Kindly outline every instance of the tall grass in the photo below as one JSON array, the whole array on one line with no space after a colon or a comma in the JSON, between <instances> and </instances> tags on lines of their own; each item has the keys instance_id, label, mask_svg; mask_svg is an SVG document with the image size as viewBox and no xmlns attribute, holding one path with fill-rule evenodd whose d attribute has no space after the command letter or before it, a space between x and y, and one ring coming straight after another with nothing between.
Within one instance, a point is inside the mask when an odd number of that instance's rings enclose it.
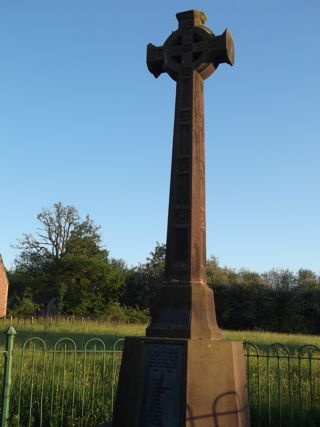
<instances>
[{"instance_id":1,"label":"tall grass","mask_svg":"<svg viewBox=\"0 0 320 427\"><path fill-rule=\"evenodd\" d=\"M223 331L223 335L224 339L233 340L249 341L255 343L261 348L266 348L273 344L277 343L281 343L285 345L292 351L293 351L297 348L307 344L310 345L320 346L320 335L289 334L257 331Z\"/></svg>"},{"instance_id":2,"label":"tall grass","mask_svg":"<svg viewBox=\"0 0 320 427\"><path fill-rule=\"evenodd\" d=\"M287 346L280 344L274 344L260 351L254 344L246 344L247 371L251 414L252 424L256 426L281 426L320 427L320 348L312 345L306 345L290 351Z\"/></svg>"},{"instance_id":3,"label":"tall grass","mask_svg":"<svg viewBox=\"0 0 320 427\"><path fill-rule=\"evenodd\" d=\"M13 380L11 398L11 426L43 426L47 427L66 426L94 426L101 422L110 421L121 357L121 353L111 353L114 342L125 336L133 335L137 336L145 334L146 325L111 324L85 320L87 321L44 322L39 323L19 322L12 321L17 333L15 340L13 366ZM251 413L252 427L288 427L320 427L320 354L314 346L320 346L320 337L314 336L267 333L252 331L223 331L224 339L240 340L256 343L259 349L253 345L246 343L246 354ZM0 340L0 347L4 348L5 338L4 333ZM2 322L1 329L5 331L10 322ZM299 346L310 344L299 352ZM121 349L121 340L116 348ZM273 343L282 343L286 345L273 345ZM3 365L1 358L1 373Z\"/></svg>"},{"instance_id":4,"label":"tall grass","mask_svg":"<svg viewBox=\"0 0 320 427\"><path fill-rule=\"evenodd\" d=\"M19 321L14 318L12 324L17 332L15 339L15 346L21 346L29 337L36 336L42 338L48 347L53 347L56 342L61 338L68 337L74 340L79 347L84 346L87 341L93 337L101 339L105 344L107 348L112 348L114 342L120 338L127 336L134 336L145 335L145 330L148 325L134 324L110 323L93 320L77 321L79 320L60 321L50 322L50 318L47 320L43 319L39 322L35 320L32 324L29 319L23 319ZM4 332L11 323L9 319L0 321L0 330ZM5 334L0 334L0 347L4 347L5 341Z\"/></svg>"},{"instance_id":5,"label":"tall grass","mask_svg":"<svg viewBox=\"0 0 320 427\"><path fill-rule=\"evenodd\" d=\"M139 324L113 323L95 320L76 320L71 317L68 321L48 318L34 319L32 324L30 318L22 319L13 319L12 323L18 333L15 341L19 345L32 336L37 336L42 338L46 341L47 345L53 345L59 339L67 336L75 340L77 344L81 345L94 336L103 340L107 346L112 346L113 342L118 339L127 336L144 336L147 324ZM265 348L274 343L283 343L292 350L306 344L310 344L320 346L320 336L312 335L276 333L257 331L233 331L223 330L223 339L233 340L250 341L255 343L261 347ZM0 330L4 332L11 323L9 319L0 320ZM5 335L0 335L0 346L3 346L5 341Z\"/></svg>"}]
</instances>

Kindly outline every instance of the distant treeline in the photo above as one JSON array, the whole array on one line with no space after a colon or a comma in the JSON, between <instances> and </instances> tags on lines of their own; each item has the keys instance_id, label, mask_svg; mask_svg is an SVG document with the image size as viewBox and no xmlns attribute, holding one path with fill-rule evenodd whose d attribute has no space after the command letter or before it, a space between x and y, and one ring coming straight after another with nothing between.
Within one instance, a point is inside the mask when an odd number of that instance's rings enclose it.
<instances>
[{"instance_id":1,"label":"distant treeline","mask_svg":"<svg viewBox=\"0 0 320 427\"><path fill-rule=\"evenodd\" d=\"M294 332L318 334L320 330L320 283L319 276L310 270L301 269L296 273L285 270L272 270L263 274L260 274L245 270L235 271L228 268L221 268L214 258L208 261L208 277L209 285L214 291L218 321L221 328L232 329L254 329L281 332Z\"/></svg>"},{"instance_id":2,"label":"distant treeline","mask_svg":"<svg viewBox=\"0 0 320 427\"><path fill-rule=\"evenodd\" d=\"M129 268L123 260L110 258L107 250L102 247L100 229L88 216L82 221L77 211L73 206L64 206L57 202L51 209L44 209L37 215L40 225L36 237L26 233L19 241L17 246L20 251L14 269L8 273L10 284L9 292L10 310L9 314L20 315L52 314L52 310L61 315L85 316L134 322L148 321L150 308L157 287L164 279L165 245L158 244L143 264ZM207 272L208 284L214 291L216 309L219 326L225 329L254 329L285 332L320 333L320 277L310 270L301 269L296 273L286 270L274 270L261 274L246 270L236 270L219 265L217 258L211 257L207 262Z\"/></svg>"},{"instance_id":3,"label":"distant treeline","mask_svg":"<svg viewBox=\"0 0 320 427\"><path fill-rule=\"evenodd\" d=\"M220 267L217 258L211 257L207 262L207 271L208 285L213 289L217 316L219 326L224 329L247 329L251 330L255 329L268 331L312 333L316 334L320 332L320 276L309 270L301 269L296 273L286 270L274 270L261 274L246 270L236 270L226 267ZM121 303L147 309L150 305L157 285L163 281L165 245L158 245L145 264L129 272L124 285Z\"/></svg>"}]
</instances>

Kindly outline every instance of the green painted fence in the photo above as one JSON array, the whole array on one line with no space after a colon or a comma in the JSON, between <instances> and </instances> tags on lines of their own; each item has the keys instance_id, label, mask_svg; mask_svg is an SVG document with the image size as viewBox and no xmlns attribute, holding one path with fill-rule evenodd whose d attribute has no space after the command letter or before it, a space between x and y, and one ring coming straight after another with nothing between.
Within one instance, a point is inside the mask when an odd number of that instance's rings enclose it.
<instances>
[{"instance_id":1,"label":"green painted fence","mask_svg":"<svg viewBox=\"0 0 320 427\"><path fill-rule=\"evenodd\" d=\"M286 346L280 343L276 343L260 349L252 342L244 342L247 365L247 370L251 417L252 427L320 427L320 348L313 345L307 345L291 350Z\"/></svg>"},{"instance_id":2,"label":"green painted fence","mask_svg":"<svg viewBox=\"0 0 320 427\"><path fill-rule=\"evenodd\" d=\"M0 382L3 376L1 426L21 426L36 427L77 426L82 427L93 426L111 419L112 415L112 410L120 365L123 339L116 341L111 349L107 349L104 342L98 338L89 339L82 348L78 348L74 340L66 337L58 340L53 346L48 347L42 338L36 337L29 338L21 345L13 345L15 331L12 326L7 330L6 350L2 352L4 363L0 363Z\"/></svg>"},{"instance_id":3,"label":"green painted fence","mask_svg":"<svg viewBox=\"0 0 320 427\"><path fill-rule=\"evenodd\" d=\"M2 386L1 411L1 426L63 427L76 426L89 427L111 420L121 358L123 339L119 340L108 350L101 339L95 338L88 340L82 348L78 348L75 342L70 338L59 339L53 346L49 346L39 337L28 338L23 344L14 344L16 330L11 326L6 333L6 349L0 352L0 382ZM320 427L320 348L309 345L290 350L282 344L275 344L261 348L250 342L244 342L244 350L247 364L248 384L252 427Z\"/></svg>"}]
</instances>

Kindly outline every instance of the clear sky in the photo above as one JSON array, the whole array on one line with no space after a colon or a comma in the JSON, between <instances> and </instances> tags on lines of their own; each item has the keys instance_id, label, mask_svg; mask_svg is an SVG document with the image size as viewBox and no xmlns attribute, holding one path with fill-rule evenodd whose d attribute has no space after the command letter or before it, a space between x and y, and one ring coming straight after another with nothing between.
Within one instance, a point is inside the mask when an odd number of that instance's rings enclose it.
<instances>
[{"instance_id":1,"label":"clear sky","mask_svg":"<svg viewBox=\"0 0 320 427\"><path fill-rule=\"evenodd\" d=\"M89 214L102 228L104 242L112 257L125 259L131 266L143 261L158 241L165 243L171 155L175 85L168 75L161 75L157 80L148 72L145 62L147 43L161 45L177 26L175 12L191 9L201 9L208 15L207 26L219 35L227 27L231 30L235 43L235 67L222 65L205 83L206 168L207 202L207 253L219 257L221 264L237 268L243 267L262 272L275 267L297 270L302 267L320 272L320 166L320 92L319 75L320 63L319 0L228 0L187 1L31 0L1 0L0 8L0 251L8 268L12 265L16 251L10 247L22 233L34 233L37 226L36 213L58 201L76 206L81 215Z\"/></svg>"}]
</instances>

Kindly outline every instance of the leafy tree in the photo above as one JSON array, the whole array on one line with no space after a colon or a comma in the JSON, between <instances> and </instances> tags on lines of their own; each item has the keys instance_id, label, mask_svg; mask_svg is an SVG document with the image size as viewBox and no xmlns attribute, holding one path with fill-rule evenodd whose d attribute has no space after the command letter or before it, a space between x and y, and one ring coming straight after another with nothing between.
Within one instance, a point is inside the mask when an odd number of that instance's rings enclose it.
<instances>
[{"instance_id":1,"label":"leafy tree","mask_svg":"<svg viewBox=\"0 0 320 427\"><path fill-rule=\"evenodd\" d=\"M281 289L288 290L288 291L295 286L296 286L296 282L297 280L295 275L290 270L286 269L273 269L269 271L262 274L262 276L265 282L270 286L275 289Z\"/></svg>"},{"instance_id":2,"label":"leafy tree","mask_svg":"<svg viewBox=\"0 0 320 427\"><path fill-rule=\"evenodd\" d=\"M240 278L236 271L227 267L220 267L218 258L214 256L210 256L207 262L207 277L208 285L213 288L217 285L226 285L226 286L231 284L240 283Z\"/></svg>"},{"instance_id":3,"label":"leafy tree","mask_svg":"<svg viewBox=\"0 0 320 427\"><path fill-rule=\"evenodd\" d=\"M15 247L22 251L17 259L17 266L21 269L25 268L30 269L41 267L49 262L56 261L67 255L96 255L100 252L101 240L101 236L99 232L100 227L94 224L90 217L86 216L85 220L81 221L78 213L75 207L69 205L65 206L60 202L54 204L51 209L43 208L37 217L41 227L38 227L36 236L29 234L24 234Z\"/></svg>"},{"instance_id":4,"label":"leafy tree","mask_svg":"<svg viewBox=\"0 0 320 427\"><path fill-rule=\"evenodd\" d=\"M306 269L301 269L298 271L297 282L297 286L301 288L305 288L305 289L317 287L320 285L319 278L315 273L310 270Z\"/></svg>"},{"instance_id":5,"label":"leafy tree","mask_svg":"<svg viewBox=\"0 0 320 427\"><path fill-rule=\"evenodd\" d=\"M141 309L145 309L150 308L155 292L157 286L163 283L164 279L164 271L165 261L166 245L157 242L154 251L151 251L149 257L147 257L146 262L128 271L125 281L122 298L121 299L122 303L128 306L133 307L137 306Z\"/></svg>"},{"instance_id":6,"label":"leafy tree","mask_svg":"<svg viewBox=\"0 0 320 427\"><path fill-rule=\"evenodd\" d=\"M266 284L262 276L258 273L250 271L246 269L241 269L238 274L239 276L240 282L245 285L250 287L251 286L259 287L260 286L266 286Z\"/></svg>"},{"instance_id":7,"label":"leafy tree","mask_svg":"<svg viewBox=\"0 0 320 427\"><path fill-rule=\"evenodd\" d=\"M78 315L102 316L107 305L112 301L117 300L123 281L122 277L112 267L105 259L96 256L92 257L84 256L71 256L69 255L64 257L60 265L61 269L59 276L62 287L59 304L61 312Z\"/></svg>"},{"instance_id":8,"label":"leafy tree","mask_svg":"<svg viewBox=\"0 0 320 427\"><path fill-rule=\"evenodd\" d=\"M107 250L102 247L100 229L87 215L82 221L77 211L73 206L65 206L60 203L55 203L51 209L44 209L37 215L40 225L35 236L26 233L19 241L18 247L21 251L16 261L16 269L11 275L11 293L16 293L20 298L26 287L30 288L32 296L36 302L43 305L54 296L60 313L68 313L82 315L102 315L106 306L110 301L119 297L122 284L124 280L123 275L109 262Z\"/></svg>"}]
</instances>

